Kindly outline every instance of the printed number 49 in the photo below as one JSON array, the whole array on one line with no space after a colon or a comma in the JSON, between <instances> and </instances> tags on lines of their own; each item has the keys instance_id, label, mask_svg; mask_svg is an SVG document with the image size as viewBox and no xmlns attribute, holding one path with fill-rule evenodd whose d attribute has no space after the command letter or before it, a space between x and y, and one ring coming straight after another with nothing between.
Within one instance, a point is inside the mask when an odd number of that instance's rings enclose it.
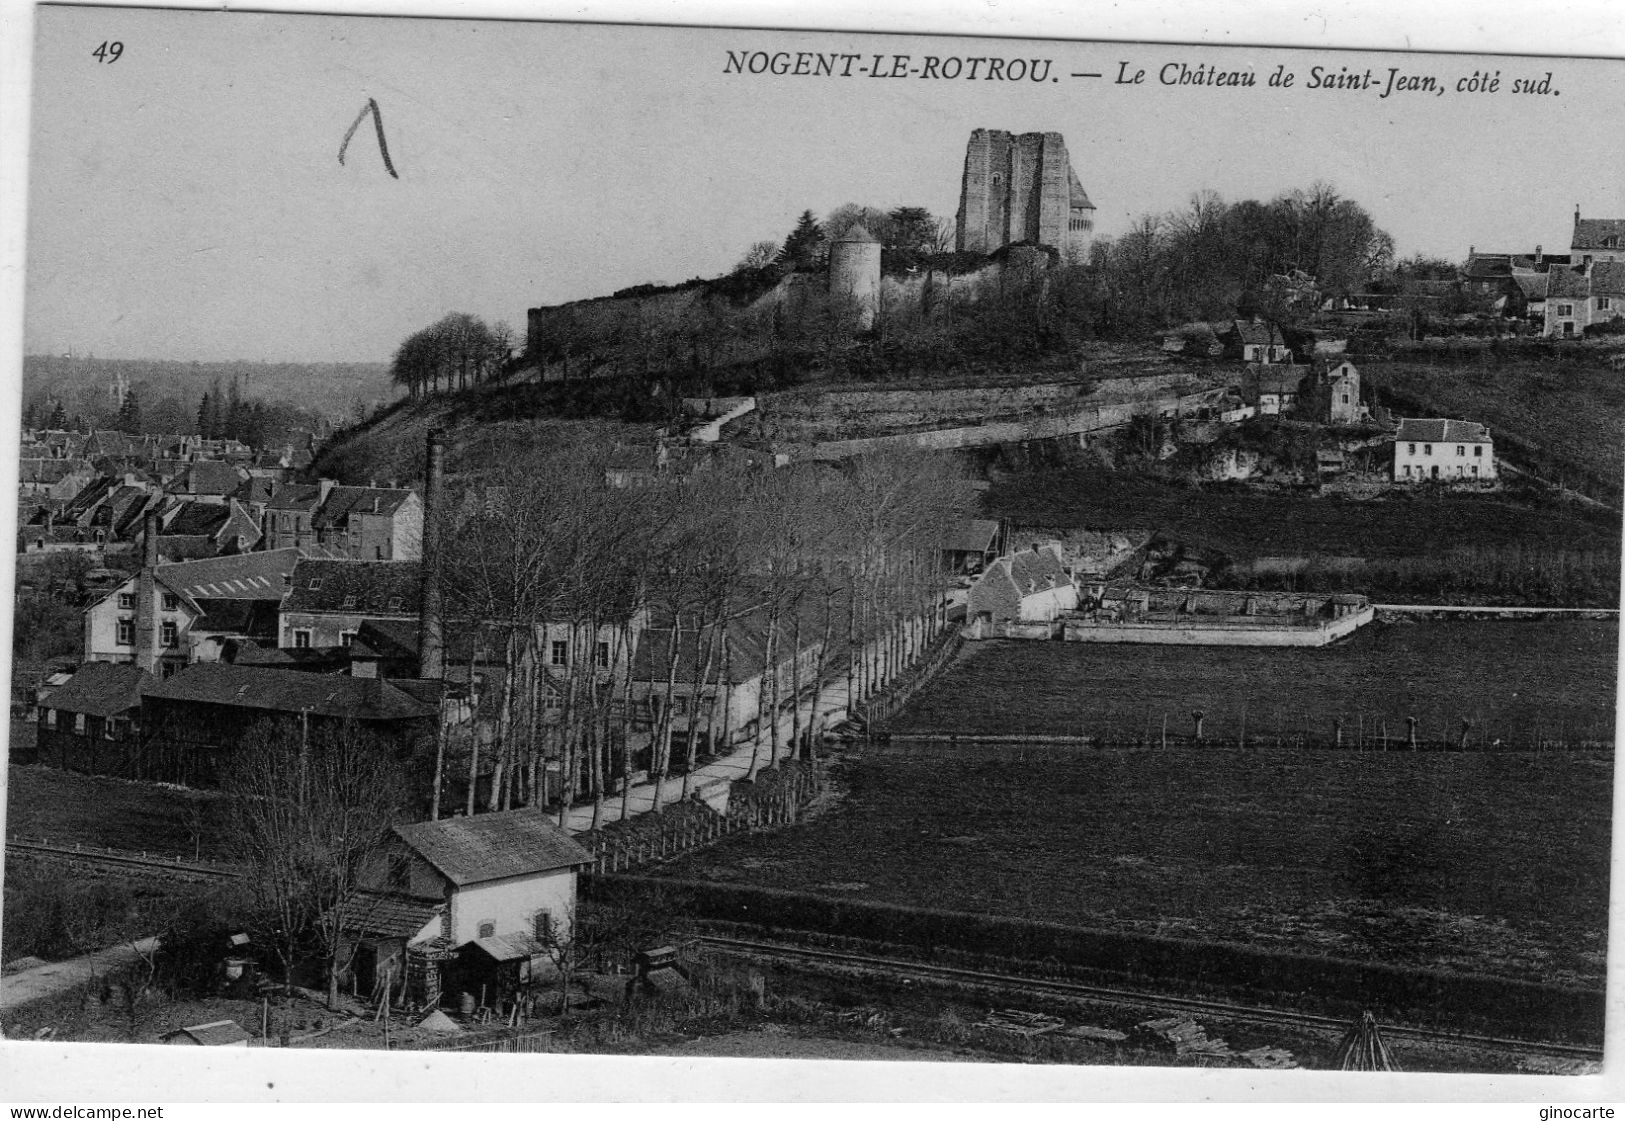
<instances>
[{"instance_id":1,"label":"printed number 49","mask_svg":"<svg viewBox=\"0 0 1625 1121\"><path fill-rule=\"evenodd\" d=\"M92 54L100 63L111 64L121 57L123 45L121 41L104 41Z\"/></svg>"}]
</instances>

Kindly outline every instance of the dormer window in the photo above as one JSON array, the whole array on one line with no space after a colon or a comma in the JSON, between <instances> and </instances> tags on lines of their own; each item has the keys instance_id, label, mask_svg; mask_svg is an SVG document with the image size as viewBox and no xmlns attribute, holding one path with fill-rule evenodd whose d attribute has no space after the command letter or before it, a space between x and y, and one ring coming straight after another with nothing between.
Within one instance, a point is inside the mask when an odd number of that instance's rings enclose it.
<instances>
[{"instance_id":1,"label":"dormer window","mask_svg":"<svg viewBox=\"0 0 1625 1121\"><path fill-rule=\"evenodd\" d=\"M313 591L317 591L321 590L323 579L322 577L312 577L309 583L309 590Z\"/></svg>"},{"instance_id":2,"label":"dormer window","mask_svg":"<svg viewBox=\"0 0 1625 1121\"><path fill-rule=\"evenodd\" d=\"M341 605L342 609L353 609L356 605L356 597L352 595L344 597Z\"/></svg>"},{"instance_id":3,"label":"dormer window","mask_svg":"<svg viewBox=\"0 0 1625 1121\"><path fill-rule=\"evenodd\" d=\"M401 597L391 597L388 601L387 605L389 611L398 611L402 609L403 601Z\"/></svg>"}]
</instances>

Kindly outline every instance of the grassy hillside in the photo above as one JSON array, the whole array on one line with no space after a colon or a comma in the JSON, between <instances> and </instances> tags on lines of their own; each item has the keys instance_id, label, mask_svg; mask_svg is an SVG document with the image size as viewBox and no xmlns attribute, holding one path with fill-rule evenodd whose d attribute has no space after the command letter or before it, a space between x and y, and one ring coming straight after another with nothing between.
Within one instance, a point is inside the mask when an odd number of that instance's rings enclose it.
<instances>
[{"instance_id":1,"label":"grassy hillside","mask_svg":"<svg viewBox=\"0 0 1625 1121\"><path fill-rule=\"evenodd\" d=\"M1545 478L1617 503L1625 470L1625 377L1607 367L1597 352L1585 351L1583 358L1543 361L1529 357L1498 359L1488 354L1460 364L1407 362L1362 364L1362 373L1400 415L1430 415L1471 420L1489 425L1500 457L1539 471Z\"/></svg>"}]
</instances>

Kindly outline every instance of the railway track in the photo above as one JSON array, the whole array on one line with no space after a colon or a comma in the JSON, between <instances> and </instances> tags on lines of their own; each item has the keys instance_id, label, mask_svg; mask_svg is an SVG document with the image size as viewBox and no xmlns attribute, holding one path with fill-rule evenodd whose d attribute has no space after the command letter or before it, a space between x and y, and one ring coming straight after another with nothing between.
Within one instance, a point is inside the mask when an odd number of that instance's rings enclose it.
<instances>
[{"instance_id":1,"label":"railway track","mask_svg":"<svg viewBox=\"0 0 1625 1121\"><path fill-rule=\"evenodd\" d=\"M241 872L228 867L187 862L179 858L166 858L158 855L100 848L60 845L37 841L6 840L7 855L31 856L90 863L123 870L138 870L148 874L160 874L173 877L234 879L242 876Z\"/></svg>"},{"instance_id":2,"label":"railway track","mask_svg":"<svg viewBox=\"0 0 1625 1121\"><path fill-rule=\"evenodd\" d=\"M1283 1025L1342 1033L1348 1030L1348 1020L1302 1012L1148 993L1134 990L937 965L898 958L835 951L782 943L704 935L697 942L712 948L752 958L780 960L883 973L888 976L937 981L1156 1010L1161 1012L1199 1014L1268 1025ZM1382 1030L1389 1038L1601 1062L1602 1048L1384 1024Z\"/></svg>"}]
</instances>

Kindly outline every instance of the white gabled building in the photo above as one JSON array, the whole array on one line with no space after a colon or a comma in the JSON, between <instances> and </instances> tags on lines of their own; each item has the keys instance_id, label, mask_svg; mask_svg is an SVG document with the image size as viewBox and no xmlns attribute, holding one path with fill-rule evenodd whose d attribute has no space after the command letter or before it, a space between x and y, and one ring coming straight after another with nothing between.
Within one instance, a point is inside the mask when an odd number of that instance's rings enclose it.
<instances>
[{"instance_id":1,"label":"white gabled building","mask_svg":"<svg viewBox=\"0 0 1625 1121\"><path fill-rule=\"evenodd\" d=\"M1062 560L1061 547L1057 542L1020 551L994 560L970 589L967 601L967 621L985 620L992 623L1015 622L1051 622L1063 612L1074 610L1078 607L1077 587Z\"/></svg>"},{"instance_id":2,"label":"white gabled building","mask_svg":"<svg viewBox=\"0 0 1625 1121\"><path fill-rule=\"evenodd\" d=\"M1493 481L1497 476L1493 443L1487 426L1472 422L1443 419L1402 419L1395 436L1393 477L1395 482L1448 481Z\"/></svg>"}]
</instances>

